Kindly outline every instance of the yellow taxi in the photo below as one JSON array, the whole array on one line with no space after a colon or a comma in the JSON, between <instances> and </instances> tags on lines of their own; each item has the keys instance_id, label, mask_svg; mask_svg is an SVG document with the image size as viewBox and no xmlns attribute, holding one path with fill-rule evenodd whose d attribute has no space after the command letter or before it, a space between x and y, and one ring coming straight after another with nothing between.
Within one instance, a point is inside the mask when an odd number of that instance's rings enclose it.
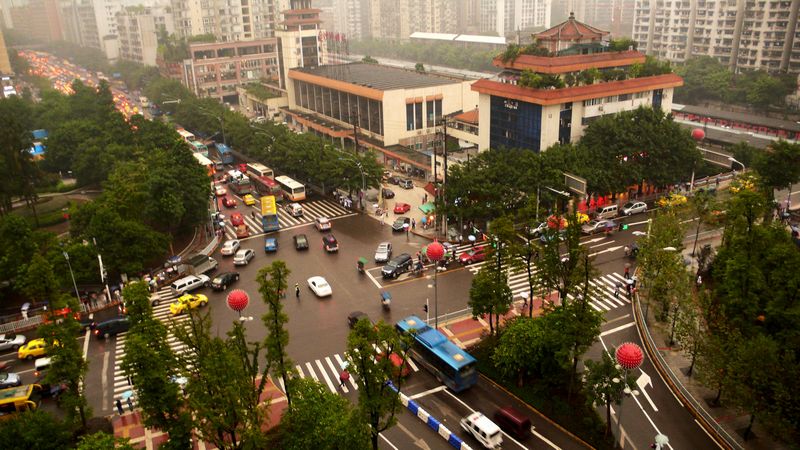
<instances>
[{"instance_id":1,"label":"yellow taxi","mask_svg":"<svg viewBox=\"0 0 800 450\"><path fill-rule=\"evenodd\" d=\"M245 204L246 205L250 206L255 205L256 202L254 197L250 194L247 194L243 196L243 201Z\"/></svg>"},{"instance_id":2,"label":"yellow taxi","mask_svg":"<svg viewBox=\"0 0 800 450\"><path fill-rule=\"evenodd\" d=\"M205 305L209 302L207 296L200 294L196 295L186 294L177 299L177 301L169 305L171 314L176 315L180 314L190 309L194 309Z\"/></svg>"},{"instance_id":3,"label":"yellow taxi","mask_svg":"<svg viewBox=\"0 0 800 450\"><path fill-rule=\"evenodd\" d=\"M30 360L34 358L46 355L47 351L47 344L44 339L40 338L38 339L34 339L28 342L24 345L18 349L18 359ZM57 345L59 341L54 341L54 344Z\"/></svg>"}]
</instances>

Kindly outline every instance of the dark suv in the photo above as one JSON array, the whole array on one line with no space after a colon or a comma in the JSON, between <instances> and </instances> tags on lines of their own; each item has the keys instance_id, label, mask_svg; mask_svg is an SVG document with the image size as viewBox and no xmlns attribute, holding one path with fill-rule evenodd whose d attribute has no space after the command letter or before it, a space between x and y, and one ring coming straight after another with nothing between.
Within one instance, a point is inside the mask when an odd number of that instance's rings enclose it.
<instances>
[{"instance_id":1,"label":"dark suv","mask_svg":"<svg viewBox=\"0 0 800 450\"><path fill-rule=\"evenodd\" d=\"M382 269L382 274L383 278L396 278L403 273L407 271L411 268L413 261L412 257L407 253L403 253L391 259Z\"/></svg>"},{"instance_id":2,"label":"dark suv","mask_svg":"<svg viewBox=\"0 0 800 450\"><path fill-rule=\"evenodd\" d=\"M94 328L93 332L98 338L102 339L128 330L130 326L130 323L127 316L121 316L98 323Z\"/></svg>"}]
</instances>

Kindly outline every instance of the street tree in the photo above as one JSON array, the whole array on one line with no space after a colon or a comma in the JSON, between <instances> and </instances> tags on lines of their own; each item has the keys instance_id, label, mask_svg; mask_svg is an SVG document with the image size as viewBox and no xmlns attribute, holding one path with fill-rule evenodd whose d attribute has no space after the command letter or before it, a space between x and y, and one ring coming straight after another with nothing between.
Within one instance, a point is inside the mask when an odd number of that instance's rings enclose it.
<instances>
[{"instance_id":1,"label":"street tree","mask_svg":"<svg viewBox=\"0 0 800 450\"><path fill-rule=\"evenodd\" d=\"M86 428L87 416L91 417L91 409L88 405L84 389L84 383L88 368L88 361L83 358L83 354L79 342L75 337L80 332L80 324L72 315L68 314L58 322L54 321L41 326L38 331L39 335L45 340L52 363L45 376L45 382L52 385L66 384L66 390L60 395L61 408L67 413L65 419L68 424L79 426L82 430ZM79 311L78 300L65 295L59 298L54 298L50 305L54 309L68 307L73 311Z\"/></svg>"},{"instance_id":2,"label":"street tree","mask_svg":"<svg viewBox=\"0 0 800 450\"><path fill-rule=\"evenodd\" d=\"M3 442L3 448L9 450L28 450L32 449L43 450L60 450L71 447L73 430L71 425L64 422L43 409L36 409L13 415L0 422L0 442Z\"/></svg>"},{"instance_id":3,"label":"street tree","mask_svg":"<svg viewBox=\"0 0 800 450\"><path fill-rule=\"evenodd\" d=\"M370 448L370 430L363 418L347 399L330 392L323 384L317 381L303 378L294 381L294 402L285 412L281 420L281 447L290 450L303 450L311 448L323 450L334 450L341 449L364 450ZM314 430L313 434L308 432Z\"/></svg>"},{"instance_id":4,"label":"street tree","mask_svg":"<svg viewBox=\"0 0 800 450\"><path fill-rule=\"evenodd\" d=\"M548 226L544 233L544 242L541 247L540 254L539 272L544 286L547 290L554 290L558 292L560 299L563 305L568 302L569 295L573 293L583 276L580 270L580 265L583 260L583 254L587 251L580 244L581 233L579 217L577 213L570 213L564 216L557 214L548 218ZM566 256L562 256L562 244L566 250Z\"/></svg>"},{"instance_id":5,"label":"street tree","mask_svg":"<svg viewBox=\"0 0 800 450\"><path fill-rule=\"evenodd\" d=\"M289 334L286 328L288 317L283 310L283 301L286 297L286 292L288 285L288 278L291 272L283 261L277 260L268 266L261 268L257 275L257 281L259 285L259 292L268 310L262 317L262 321L268 331L264 341L264 345L266 349L266 360L272 374L281 378L286 389L287 402L291 407L291 378L293 371L293 365L286 350L289 340Z\"/></svg>"},{"instance_id":6,"label":"street tree","mask_svg":"<svg viewBox=\"0 0 800 450\"><path fill-rule=\"evenodd\" d=\"M191 412L186 408L186 402L175 379L180 375L176 356L168 344L168 336L166 327L152 316L152 307L150 303L150 294L144 282L134 282L122 289L131 323L130 331L126 334L125 351L121 366L126 375L131 381L136 394L137 404L141 410L144 423L147 427L162 429L171 437L166 444L168 450L186 450L191 448L192 424Z\"/></svg>"},{"instance_id":7,"label":"street tree","mask_svg":"<svg viewBox=\"0 0 800 450\"><path fill-rule=\"evenodd\" d=\"M402 408L399 395L403 380L388 355L397 354L401 360L401 367L406 364L411 341L410 336L401 336L395 328L381 321L376 326L363 320L358 322L348 336L347 347L347 370L353 374L358 387L358 406L360 414L369 426L370 438L373 450L378 450L378 435L397 423L396 415ZM384 357L375 358L376 349L380 349ZM386 382L391 380L393 384Z\"/></svg>"},{"instance_id":8,"label":"street tree","mask_svg":"<svg viewBox=\"0 0 800 450\"><path fill-rule=\"evenodd\" d=\"M778 189L790 188L792 184L797 183L800 179L800 144L792 143L781 140L776 142L771 143L769 147L756 154L753 162L754 168L759 175L761 184L769 201L774 200L774 191Z\"/></svg>"},{"instance_id":9,"label":"street tree","mask_svg":"<svg viewBox=\"0 0 800 450\"><path fill-rule=\"evenodd\" d=\"M553 359L553 350L546 345L547 332L545 328L546 320L534 319L528 317L521 316L507 322L492 355L492 361L505 379L515 380L518 386L522 387L525 382L541 376L544 361Z\"/></svg>"},{"instance_id":10,"label":"street tree","mask_svg":"<svg viewBox=\"0 0 800 450\"><path fill-rule=\"evenodd\" d=\"M584 376L584 384L587 401L590 405L601 404L605 406L606 412L606 427L605 436L609 435L611 431L611 405L620 405L624 396L625 387L635 389L635 378L622 369L614 360L613 356L605 350L600 361L586 360L586 372Z\"/></svg>"},{"instance_id":11,"label":"street tree","mask_svg":"<svg viewBox=\"0 0 800 450\"><path fill-rule=\"evenodd\" d=\"M31 131L32 127L31 112L27 103L18 98L0 99L0 215L11 213L12 199L21 196L30 202L36 192L31 189L41 177L29 151L32 141Z\"/></svg>"},{"instance_id":12,"label":"street tree","mask_svg":"<svg viewBox=\"0 0 800 450\"><path fill-rule=\"evenodd\" d=\"M642 279L647 280L648 290L647 294L648 302L655 300L660 307L658 317L665 322L675 300L675 292L682 278L686 276L686 270L684 266L681 252L683 248L682 244L685 231L679 216L675 210L668 209L650 218L649 233L641 242L638 257L639 264L638 266Z\"/></svg>"},{"instance_id":13,"label":"street tree","mask_svg":"<svg viewBox=\"0 0 800 450\"><path fill-rule=\"evenodd\" d=\"M687 376L692 376L697 358L702 350L703 343L708 332L708 326L703 313L703 305L707 305L710 300L710 291L703 290L699 290L679 304L680 309L674 329L675 337L680 344L680 348L682 353L692 359L686 372Z\"/></svg>"},{"instance_id":14,"label":"street tree","mask_svg":"<svg viewBox=\"0 0 800 450\"><path fill-rule=\"evenodd\" d=\"M32 258L26 269L17 280L17 289L20 291L31 301L52 303L58 297L60 297L60 289L51 264L48 259L39 253L35 253Z\"/></svg>"},{"instance_id":15,"label":"street tree","mask_svg":"<svg viewBox=\"0 0 800 450\"><path fill-rule=\"evenodd\" d=\"M565 359L571 362L568 398L571 398L575 384L579 359L598 339L604 318L603 314L590 307L591 299L604 296L603 292L590 281L597 275L587 252L583 252L578 268L581 278L577 286L575 299L556 308L556 312L560 313L564 320L559 321L560 337L567 341L563 354Z\"/></svg>"},{"instance_id":16,"label":"street tree","mask_svg":"<svg viewBox=\"0 0 800 450\"><path fill-rule=\"evenodd\" d=\"M129 442L131 438L119 438L107 433L100 431L90 434L80 436L75 450L136 450Z\"/></svg>"},{"instance_id":17,"label":"street tree","mask_svg":"<svg viewBox=\"0 0 800 450\"><path fill-rule=\"evenodd\" d=\"M490 334L496 335L498 331L499 315L506 313L509 309L513 299L513 294L503 273L498 277L496 266L491 265L487 265L480 270L473 279L470 289L468 305L471 309L472 314L474 318L488 314L488 319L490 326Z\"/></svg>"},{"instance_id":18,"label":"street tree","mask_svg":"<svg viewBox=\"0 0 800 450\"><path fill-rule=\"evenodd\" d=\"M195 429L203 441L210 442L220 449L256 449L266 447L266 438L261 429L267 415L268 403L262 403L261 398L266 385L269 366L259 369L259 359L261 351L261 343L247 343L242 322L236 321L226 339L212 335L212 322L208 313L201 313L196 310L189 310L189 321L173 322L171 329L177 340L186 346L187 350L177 355L179 373L186 381L184 388Z\"/></svg>"}]
</instances>

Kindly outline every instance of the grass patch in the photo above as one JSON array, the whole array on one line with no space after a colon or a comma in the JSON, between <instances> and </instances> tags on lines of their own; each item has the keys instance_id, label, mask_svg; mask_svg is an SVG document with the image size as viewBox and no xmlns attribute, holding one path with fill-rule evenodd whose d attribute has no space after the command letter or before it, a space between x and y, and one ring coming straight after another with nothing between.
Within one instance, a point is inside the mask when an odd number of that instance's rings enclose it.
<instances>
[{"instance_id":1,"label":"grass patch","mask_svg":"<svg viewBox=\"0 0 800 450\"><path fill-rule=\"evenodd\" d=\"M491 360L494 347L494 341L490 339L485 339L468 351L478 360L477 368L482 374L491 379L539 411L564 428L599 450L612 450L614 446L613 438L604 436L605 424L592 407L587 405L585 397L582 392L574 393L571 401L567 401L567 382L570 376L566 372L562 378L565 382L562 386L554 387L543 384L527 383L521 387L501 377Z\"/></svg>"},{"instance_id":2,"label":"grass patch","mask_svg":"<svg viewBox=\"0 0 800 450\"><path fill-rule=\"evenodd\" d=\"M48 197L40 198L36 205L36 216L38 219L38 227L41 228L53 226L68 221L64 217L64 210L71 210L80 202L73 199L68 199L62 195L57 197ZM13 213L23 217L30 225L33 229L37 227L33 209L26 206L21 206L14 209Z\"/></svg>"}]
</instances>

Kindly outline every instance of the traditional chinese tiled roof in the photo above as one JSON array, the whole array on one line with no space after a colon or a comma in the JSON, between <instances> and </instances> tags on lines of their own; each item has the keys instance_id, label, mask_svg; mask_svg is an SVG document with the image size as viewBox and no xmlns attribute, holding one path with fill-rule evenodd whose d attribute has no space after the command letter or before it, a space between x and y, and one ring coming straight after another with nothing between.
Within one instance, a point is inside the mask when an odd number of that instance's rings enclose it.
<instances>
[{"instance_id":1,"label":"traditional chinese tiled roof","mask_svg":"<svg viewBox=\"0 0 800 450\"><path fill-rule=\"evenodd\" d=\"M454 120L458 121L477 125L479 122L479 112L477 108L470 111L466 111L461 114L454 116Z\"/></svg>"},{"instance_id":2,"label":"traditional chinese tiled roof","mask_svg":"<svg viewBox=\"0 0 800 450\"><path fill-rule=\"evenodd\" d=\"M602 69L612 67L623 67L638 63L644 63L646 59L645 55L635 50L618 52L607 52L582 55L556 56L552 57L546 56L520 55L514 61L503 62L499 56L492 61L495 66L508 69L523 70L527 69L537 73L557 74L580 71L591 68Z\"/></svg>"},{"instance_id":3,"label":"traditional chinese tiled roof","mask_svg":"<svg viewBox=\"0 0 800 450\"><path fill-rule=\"evenodd\" d=\"M539 33L534 34L535 39L542 41L558 41L599 40L610 32L599 29L575 20L574 13L571 13L569 18L565 21L546 30Z\"/></svg>"}]
</instances>

